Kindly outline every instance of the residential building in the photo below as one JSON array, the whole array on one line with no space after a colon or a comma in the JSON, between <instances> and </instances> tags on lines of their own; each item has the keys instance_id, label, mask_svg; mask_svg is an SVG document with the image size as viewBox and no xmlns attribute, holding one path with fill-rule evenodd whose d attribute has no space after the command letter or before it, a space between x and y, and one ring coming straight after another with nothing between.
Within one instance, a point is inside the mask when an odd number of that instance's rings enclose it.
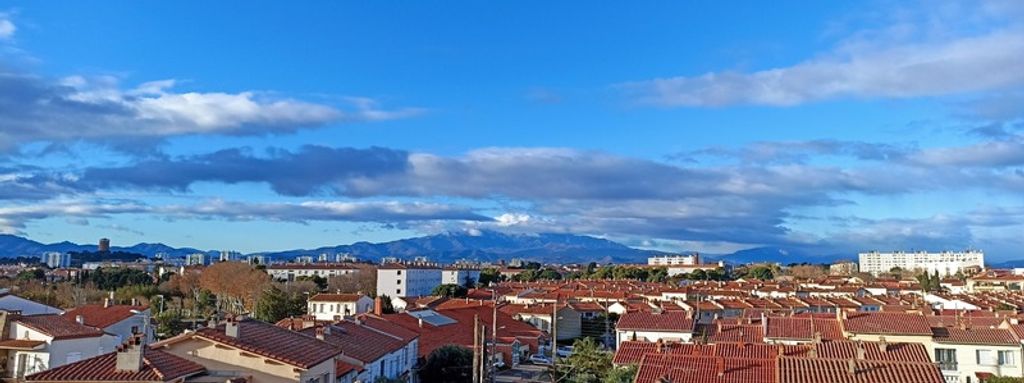
<instances>
[{"instance_id":1,"label":"residential building","mask_svg":"<svg viewBox=\"0 0 1024 383\"><path fill-rule=\"evenodd\" d=\"M64 311L60 309L24 298L11 293L6 287L0 290L0 311L17 312L23 315L58 314Z\"/></svg>"},{"instance_id":2,"label":"residential building","mask_svg":"<svg viewBox=\"0 0 1024 383\"><path fill-rule=\"evenodd\" d=\"M829 275L840 276L849 276L854 274L859 271L857 262L844 261L842 262L838 262L830 265L829 270Z\"/></svg>"},{"instance_id":3,"label":"residential building","mask_svg":"<svg viewBox=\"0 0 1024 383\"><path fill-rule=\"evenodd\" d=\"M209 376L218 378L217 382L240 381L251 383L273 382L332 383L336 381L337 360L341 353L341 349L315 337L247 318L232 318L215 325L188 332L153 344L154 348L202 366Z\"/></svg>"},{"instance_id":4,"label":"residential building","mask_svg":"<svg viewBox=\"0 0 1024 383\"><path fill-rule=\"evenodd\" d=\"M464 286L474 286L479 279L481 271L478 269L454 267L447 267L442 270L442 284L454 284Z\"/></svg>"},{"instance_id":5,"label":"residential building","mask_svg":"<svg viewBox=\"0 0 1024 383\"><path fill-rule=\"evenodd\" d=\"M355 366L358 371L354 380L361 382L375 382L382 378L387 379L396 379L408 376L416 361L415 355L418 350L410 347L410 343L405 341L399 336L390 334L362 324L361 320L357 319L353 321L342 321L322 326L314 326L300 331L304 334L311 335L340 349L341 353L338 361Z\"/></svg>"},{"instance_id":6,"label":"residential building","mask_svg":"<svg viewBox=\"0 0 1024 383\"><path fill-rule=\"evenodd\" d=\"M152 343L155 339L155 328L150 323L153 316L149 307L142 305L113 305L108 298L104 304L92 304L76 307L62 314L67 319L92 327L98 328L107 333L118 337L118 343L122 343L142 334L146 344Z\"/></svg>"},{"instance_id":7,"label":"residential building","mask_svg":"<svg viewBox=\"0 0 1024 383\"><path fill-rule=\"evenodd\" d=\"M186 265L192 266L193 265L207 265L211 263L211 258L205 253L194 253L186 256Z\"/></svg>"},{"instance_id":8,"label":"residential building","mask_svg":"<svg viewBox=\"0 0 1024 383\"><path fill-rule=\"evenodd\" d=\"M684 265L696 265L700 264L700 257L698 253L693 253L691 254L667 254L650 257L648 259L648 265L657 266Z\"/></svg>"},{"instance_id":9,"label":"residential building","mask_svg":"<svg viewBox=\"0 0 1024 383\"><path fill-rule=\"evenodd\" d=\"M933 327L932 353L947 383L963 383L978 382L987 377L995 376L1004 377L1024 377L1024 360L1022 360L1021 344L1019 339L1010 329L1000 328L969 327Z\"/></svg>"},{"instance_id":10,"label":"residential building","mask_svg":"<svg viewBox=\"0 0 1024 383\"><path fill-rule=\"evenodd\" d=\"M556 306L552 304L527 305L507 304L499 305L499 311L509 315L518 320L526 322L532 325L538 329L552 335L552 316ZM556 324L557 330L557 340L568 340L580 337L582 334L582 315L569 305L559 305L557 309L557 314L558 320Z\"/></svg>"},{"instance_id":11,"label":"residential building","mask_svg":"<svg viewBox=\"0 0 1024 383\"><path fill-rule=\"evenodd\" d=\"M430 295L435 287L442 284L442 269L435 265L427 264L413 264L391 263L380 266L377 271L377 295L387 295L392 298L401 297L412 297Z\"/></svg>"},{"instance_id":12,"label":"residential building","mask_svg":"<svg viewBox=\"0 0 1024 383\"><path fill-rule=\"evenodd\" d=\"M71 261L71 256L69 253L59 252L45 252L41 257L41 262L46 264L49 268L53 269L60 268L65 268L70 267Z\"/></svg>"},{"instance_id":13,"label":"residential building","mask_svg":"<svg viewBox=\"0 0 1024 383\"><path fill-rule=\"evenodd\" d=\"M321 320L325 321L336 320L362 313L370 312L373 308L375 301L367 296L360 294L330 294L320 293L308 299L308 303L307 313L313 316L317 320Z\"/></svg>"},{"instance_id":14,"label":"residential building","mask_svg":"<svg viewBox=\"0 0 1024 383\"><path fill-rule=\"evenodd\" d=\"M328 278L336 276L351 274L356 272L360 269L349 264L333 263L285 263L283 264L276 264L267 266L266 270L270 276L277 280L284 281L293 281L299 277L317 277Z\"/></svg>"},{"instance_id":15,"label":"residential building","mask_svg":"<svg viewBox=\"0 0 1024 383\"><path fill-rule=\"evenodd\" d=\"M4 329L0 343L0 360L5 360L3 378L21 378L31 374L96 356L112 351L119 343L117 337L106 333L100 329L69 320L59 315L49 314L23 316L16 313L0 311L0 328Z\"/></svg>"},{"instance_id":16,"label":"residential building","mask_svg":"<svg viewBox=\"0 0 1024 383\"><path fill-rule=\"evenodd\" d=\"M616 325L616 345L620 344L625 341L646 341L650 342L667 341L690 342L693 337L695 323L688 312L682 311L632 311L622 315Z\"/></svg>"},{"instance_id":17,"label":"residential building","mask_svg":"<svg viewBox=\"0 0 1024 383\"><path fill-rule=\"evenodd\" d=\"M199 364L161 350L142 345L140 340L119 346L116 351L53 368L27 376L24 381L29 383L40 382L89 383L108 382L171 383L182 383L190 378L205 373L205 368Z\"/></svg>"},{"instance_id":18,"label":"residential building","mask_svg":"<svg viewBox=\"0 0 1024 383\"><path fill-rule=\"evenodd\" d=\"M953 275L958 272L971 273L984 269L984 252L977 250L966 250L968 251L918 252L907 252L903 251L887 252L872 251L859 253L859 271L876 275L880 273L888 272L894 268L931 273L937 273L941 276Z\"/></svg>"}]
</instances>

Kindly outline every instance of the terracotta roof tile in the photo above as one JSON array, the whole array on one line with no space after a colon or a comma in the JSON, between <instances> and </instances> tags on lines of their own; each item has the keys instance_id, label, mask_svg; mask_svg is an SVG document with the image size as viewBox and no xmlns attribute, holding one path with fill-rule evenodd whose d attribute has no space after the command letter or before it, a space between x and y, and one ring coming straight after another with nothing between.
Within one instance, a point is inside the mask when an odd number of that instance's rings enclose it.
<instances>
[{"instance_id":1,"label":"terracotta roof tile","mask_svg":"<svg viewBox=\"0 0 1024 383\"><path fill-rule=\"evenodd\" d=\"M889 383L893 382L908 383L942 383L943 379L937 367L932 363L891 362L845 359L803 358L793 358L785 357L779 359L779 383ZM850 372L850 362L853 362L854 372Z\"/></svg>"},{"instance_id":2,"label":"terracotta roof tile","mask_svg":"<svg viewBox=\"0 0 1024 383\"><path fill-rule=\"evenodd\" d=\"M160 350L152 349L144 349L143 368L137 372L115 371L116 352L108 353L27 376L26 381L33 382L165 382L200 373L205 370L203 366L185 359Z\"/></svg>"},{"instance_id":3,"label":"terracotta roof tile","mask_svg":"<svg viewBox=\"0 0 1024 383\"><path fill-rule=\"evenodd\" d=\"M688 332L693 332L694 326L694 322L687 312L673 311L668 311L660 313L656 313L643 311L634 311L622 315L616 325L616 329L623 330L642 330L657 331Z\"/></svg>"},{"instance_id":4,"label":"terracotta roof tile","mask_svg":"<svg viewBox=\"0 0 1024 383\"><path fill-rule=\"evenodd\" d=\"M364 295L356 294L330 294L320 293L308 299L309 301L324 302L355 302L359 300Z\"/></svg>"},{"instance_id":5,"label":"terracotta roof tile","mask_svg":"<svg viewBox=\"0 0 1024 383\"><path fill-rule=\"evenodd\" d=\"M302 368L309 368L335 356L342 352L339 348L319 340L314 337L278 327L274 325L250 319L238 321L239 331L239 338L232 337L225 334L225 324L213 328L207 327L194 332L195 336L241 349Z\"/></svg>"},{"instance_id":6,"label":"terracotta roof tile","mask_svg":"<svg viewBox=\"0 0 1024 383\"><path fill-rule=\"evenodd\" d=\"M902 313L891 313L880 312L876 313L858 313L850 314L843 322L843 327L845 331L856 333L875 334L881 334L918 335L931 336L932 332L927 319L922 315Z\"/></svg>"},{"instance_id":7,"label":"terracotta roof tile","mask_svg":"<svg viewBox=\"0 0 1024 383\"><path fill-rule=\"evenodd\" d=\"M395 337L383 334L375 330L367 328L352 322L344 321L323 327L312 327L302 330L303 334L314 336L322 328L329 328L324 335L324 341L339 348L345 355L359 360L365 363L373 362L393 351L401 349L407 343Z\"/></svg>"},{"instance_id":8,"label":"terracotta roof tile","mask_svg":"<svg viewBox=\"0 0 1024 383\"><path fill-rule=\"evenodd\" d=\"M105 307L100 304L92 304L77 307L66 312L62 315L69 320L75 321L77 316L82 315L84 324L102 329L129 318L135 315L131 310L142 311L146 310L149 306L115 305Z\"/></svg>"},{"instance_id":9,"label":"terracotta roof tile","mask_svg":"<svg viewBox=\"0 0 1024 383\"><path fill-rule=\"evenodd\" d=\"M674 355L658 355L650 354L644 356L636 375L634 382L639 383L656 383L665 381L676 382L705 383L762 383L774 381L776 368L774 359L753 359L725 358L709 356Z\"/></svg>"},{"instance_id":10,"label":"terracotta roof tile","mask_svg":"<svg viewBox=\"0 0 1024 383\"><path fill-rule=\"evenodd\" d=\"M52 314L19 317L16 321L28 327L57 339L66 339L96 337L106 334L101 329L94 327L82 325L59 315Z\"/></svg>"},{"instance_id":11,"label":"terracotta roof tile","mask_svg":"<svg viewBox=\"0 0 1024 383\"><path fill-rule=\"evenodd\" d=\"M981 328L977 327L964 329L955 327L937 327L932 328L933 334L933 340L938 343L959 344L974 344L1015 346L1020 344L1018 339L1012 330L1008 329L988 328Z\"/></svg>"}]
</instances>

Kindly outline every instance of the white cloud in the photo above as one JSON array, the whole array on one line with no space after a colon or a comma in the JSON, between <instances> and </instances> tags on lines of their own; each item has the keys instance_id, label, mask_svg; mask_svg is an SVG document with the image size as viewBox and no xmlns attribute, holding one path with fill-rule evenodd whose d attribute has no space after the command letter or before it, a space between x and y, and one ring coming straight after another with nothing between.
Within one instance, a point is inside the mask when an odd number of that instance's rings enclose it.
<instances>
[{"instance_id":1,"label":"white cloud","mask_svg":"<svg viewBox=\"0 0 1024 383\"><path fill-rule=\"evenodd\" d=\"M0 40L12 39L17 29L16 25L10 20L10 15L6 13L0 13Z\"/></svg>"},{"instance_id":2,"label":"white cloud","mask_svg":"<svg viewBox=\"0 0 1024 383\"><path fill-rule=\"evenodd\" d=\"M0 123L5 127L0 133L0 150L29 142L55 142L85 139L158 139L169 136L199 134L252 135L286 133L336 122L373 121L407 118L423 112L420 108L382 109L375 100L364 98L350 98L338 105L311 102L273 96L269 93L252 91L236 92L176 92L177 81L172 79L146 82L132 88L123 87L119 78L108 76L69 76L57 81L21 73L0 72Z\"/></svg>"}]
</instances>

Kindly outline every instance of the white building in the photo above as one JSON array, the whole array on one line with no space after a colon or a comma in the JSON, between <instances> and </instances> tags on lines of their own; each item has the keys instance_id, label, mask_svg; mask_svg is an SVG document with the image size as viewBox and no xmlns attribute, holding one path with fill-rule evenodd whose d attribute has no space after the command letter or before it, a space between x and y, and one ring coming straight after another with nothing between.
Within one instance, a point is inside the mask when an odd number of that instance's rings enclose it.
<instances>
[{"instance_id":1,"label":"white building","mask_svg":"<svg viewBox=\"0 0 1024 383\"><path fill-rule=\"evenodd\" d=\"M435 287L442 284L442 269L435 265L405 264L393 263L380 266L377 271L377 295L387 295L392 298L401 297L413 297L430 295Z\"/></svg>"},{"instance_id":2,"label":"white building","mask_svg":"<svg viewBox=\"0 0 1024 383\"><path fill-rule=\"evenodd\" d=\"M967 273L984 269L984 252L977 250L969 250L967 251L922 252L884 252L872 251L859 254L859 271L877 275L877 274L889 271L897 267L904 270L918 271L932 273L936 272L940 275L953 275L960 271Z\"/></svg>"},{"instance_id":3,"label":"white building","mask_svg":"<svg viewBox=\"0 0 1024 383\"><path fill-rule=\"evenodd\" d=\"M0 290L0 311L19 312L23 315L54 314L64 313L61 309L33 301L10 293L9 289L4 288Z\"/></svg>"},{"instance_id":4,"label":"white building","mask_svg":"<svg viewBox=\"0 0 1024 383\"><path fill-rule=\"evenodd\" d=\"M472 286L479 280L480 274L480 269L458 268L453 268L449 267L442 270L442 284L454 284L464 286L468 285Z\"/></svg>"},{"instance_id":5,"label":"white building","mask_svg":"<svg viewBox=\"0 0 1024 383\"><path fill-rule=\"evenodd\" d=\"M357 294L329 294L321 293L311 297L308 301L307 313L314 316L316 320L331 321L363 313L370 312L373 308L374 300L365 295Z\"/></svg>"},{"instance_id":6,"label":"white building","mask_svg":"<svg viewBox=\"0 0 1024 383\"><path fill-rule=\"evenodd\" d=\"M186 256L186 265L206 265L210 263L210 258L204 253L194 253Z\"/></svg>"},{"instance_id":7,"label":"white building","mask_svg":"<svg viewBox=\"0 0 1024 383\"><path fill-rule=\"evenodd\" d=\"M153 318L152 312L148 306L138 305L113 305L108 298L103 304L94 304L79 306L69 310L63 314L63 318L88 326L98 328L109 334L118 337L118 343L124 342L140 334L145 334L144 338L147 344L155 341L155 327L150 323Z\"/></svg>"},{"instance_id":8,"label":"white building","mask_svg":"<svg viewBox=\"0 0 1024 383\"><path fill-rule=\"evenodd\" d=\"M968 383L980 381L979 376L1022 377L1022 367L1024 363L1021 352L1021 345L1010 329L996 328L974 328L966 329L958 328L940 327L933 329L934 335L932 343L927 345L931 350L933 360L938 366L946 382Z\"/></svg>"},{"instance_id":9,"label":"white building","mask_svg":"<svg viewBox=\"0 0 1024 383\"><path fill-rule=\"evenodd\" d=\"M61 252L45 252L41 257L41 261L49 267L54 269L59 268L65 268L70 267L71 258L70 254Z\"/></svg>"},{"instance_id":10,"label":"white building","mask_svg":"<svg viewBox=\"0 0 1024 383\"><path fill-rule=\"evenodd\" d=\"M660 266L681 265L696 265L700 264L700 256L696 253L683 255L681 254L667 254L648 258L648 265Z\"/></svg>"},{"instance_id":11,"label":"white building","mask_svg":"<svg viewBox=\"0 0 1024 383\"><path fill-rule=\"evenodd\" d=\"M293 281L297 278L302 276L311 277L318 276L323 278L351 274L357 272L359 269L349 264L327 263L289 263L285 264L276 264L268 266L266 270L270 276L277 280L288 281Z\"/></svg>"},{"instance_id":12,"label":"white building","mask_svg":"<svg viewBox=\"0 0 1024 383\"><path fill-rule=\"evenodd\" d=\"M22 316L12 313L0 312L0 321L5 329L0 343L5 347L0 347L0 357L6 361L3 378L20 378L27 375L110 352L119 344L117 337L94 327L84 325L57 315L42 315Z\"/></svg>"}]
</instances>

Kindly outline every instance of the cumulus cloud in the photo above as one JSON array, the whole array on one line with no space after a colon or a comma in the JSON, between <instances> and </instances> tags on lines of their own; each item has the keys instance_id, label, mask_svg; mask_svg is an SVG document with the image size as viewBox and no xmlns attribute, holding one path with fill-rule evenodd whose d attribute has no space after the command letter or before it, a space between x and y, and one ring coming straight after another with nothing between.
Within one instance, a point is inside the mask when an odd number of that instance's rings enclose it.
<instances>
[{"instance_id":1,"label":"cumulus cloud","mask_svg":"<svg viewBox=\"0 0 1024 383\"><path fill-rule=\"evenodd\" d=\"M364 98L351 98L341 105L331 105L278 97L269 93L249 91L233 93L213 92L175 91L176 80L146 82L133 88L123 88L118 78L107 76L86 77L72 76L58 80L0 69L0 123L5 127L0 133L0 149L9 149L28 142L61 142L85 139L90 140L159 139L170 136L204 134L241 135L255 135L293 132L297 130L338 122L390 120L419 114L423 109L411 108L392 110L382 109L375 100Z\"/></svg>"}]
</instances>

